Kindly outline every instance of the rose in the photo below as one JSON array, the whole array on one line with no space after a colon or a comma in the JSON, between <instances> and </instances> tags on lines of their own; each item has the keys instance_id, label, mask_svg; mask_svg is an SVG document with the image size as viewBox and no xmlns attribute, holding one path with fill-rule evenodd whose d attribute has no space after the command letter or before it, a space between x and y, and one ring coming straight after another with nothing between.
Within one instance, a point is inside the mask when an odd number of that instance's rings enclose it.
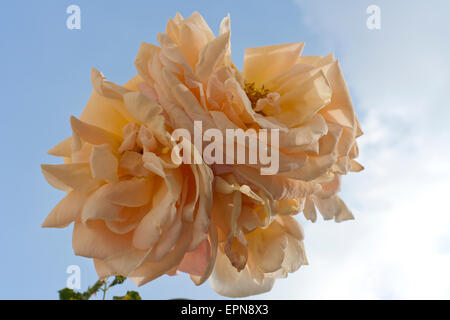
<instances>
[{"instance_id":1,"label":"rose","mask_svg":"<svg viewBox=\"0 0 450 320\"><path fill-rule=\"evenodd\" d=\"M52 154L66 157L66 165L42 167L51 185L70 192L51 213L43 225L61 227L75 220L74 239L75 253L94 258L100 278L115 274L127 275L140 285L165 273L174 275L177 270L188 272L196 284L204 282L213 270L210 280L212 286L218 293L229 296L244 296L269 291L275 278L283 277L307 263L303 245L303 231L292 215L302 211L307 219L316 221L316 206L325 219L346 220L354 217L338 196L342 174L363 169L354 159L359 155L355 139L362 134L339 65L331 55L324 57L301 57L303 43L251 48L246 51L243 73L231 62L230 21L228 16L221 23L219 37L215 36L199 13L185 19L179 14L168 22L166 32L157 35L160 47L145 43L141 45L135 63L138 74L124 88L109 82L94 69L92 78L95 91L80 120L72 119L73 137L51 150ZM186 129L193 133L195 121L201 121L203 129L278 129L280 133L279 148L279 170L276 175L262 176L259 172L260 165L189 165L170 158L174 144L169 137L172 131L179 128ZM198 156L198 152L188 140L181 140L184 146Z\"/></svg>"},{"instance_id":2,"label":"rose","mask_svg":"<svg viewBox=\"0 0 450 320\"><path fill-rule=\"evenodd\" d=\"M276 176L262 176L251 166L236 165L232 166L213 165L216 185L225 178L234 180L233 185L244 185L252 190L269 205L258 207L265 215L264 221L254 229L253 234L270 234L272 223L276 227L278 219L288 219L285 215L302 211L309 220L316 221L316 205L325 218L341 221L354 217L337 194L340 187L340 177L350 171L359 171L363 168L354 159L359 154L355 139L362 134L338 63L331 55L324 57L314 56L306 57L300 56L304 43L288 44L246 49L242 74L231 62L230 21L228 16L222 21L217 39L198 12L185 19L179 15L169 20L165 33L158 34L159 47L142 43L135 64L144 82L138 84L142 91L160 102L173 128L193 128L193 122L199 120L208 128L217 128L223 131L230 128L253 129L280 129L280 170ZM255 210L235 204L249 195L242 195L236 200L241 191L233 191L234 196L215 193L213 199L213 216L219 228L219 247L217 269L226 265L235 267L225 272L214 272L211 281L217 292L227 295L247 295L268 290L269 286L262 279L272 279L280 273L263 272L257 276L248 268L255 265L255 258L249 259L248 253L252 245L247 239L251 232L237 224ZM302 264L305 255L295 257L292 252L285 252L287 259ZM234 283L235 288L244 290L237 293L232 291L233 285L220 289L216 288L217 283ZM237 285L231 279L237 279L246 283L244 287ZM226 274L230 276L230 281L215 278ZM289 220L288 225L297 225L296 220ZM244 281L244 274L249 277L255 281ZM233 217L234 221L228 220L223 217ZM224 203L223 197L229 197Z\"/></svg>"},{"instance_id":3,"label":"rose","mask_svg":"<svg viewBox=\"0 0 450 320\"><path fill-rule=\"evenodd\" d=\"M68 193L52 211L43 224L44 227L64 227L74 221L73 246L75 254L93 258L100 278L116 275L129 276L138 286L167 273L172 275L178 270L190 273L194 281L199 284L208 278L214 263L214 255L209 234L210 223L212 171L204 163L197 165L173 164L170 155L173 144L165 125L160 106L137 91L135 77L124 88L106 81L94 68L92 76L94 91L80 119L71 117L72 136L49 151L53 155L65 157L65 164L55 165L42 165L42 170L49 184Z\"/></svg>"},{"instance_id":4,"label":"rose","mask_svg":"<svg viewBox=\"0 0 450 320\"><path fill-rule=\"evenodd\" d=\"M215 177L214 198L212 213L212 218L218 230L219 247L215 268L210 280L211 287L220 294L232 297L241 297L265 292L271 289L276 278L285 277L307 263L303 242L303 230L295 219L289 215L298 212L298 203L294 200L283 200L273 201L260 189L252 190L248 185L240 185L233 173Z\"/></svg>"},{"instance_id":5,"label":"rose","mask_svg":"<svg viewBox=\"0 0 450 320\"><path fill-rule=\"evenodd\" d=\"M144 93L158 100L168 115L169 121L174 128L192 128L195 120L203 121L203 127L224 129L231 128L280 129L279 172L281 187L288 188L292 183L291 179L320 184L341 180L337 177L351 171L360 171L363 167L354 160L358 155L358 147L355 139L362 134L339 64L331 54L325 57L315 56L300 56L305 43L298 43L246 49L243 73L239 72L231 60L230 37L230 21L228 16L221 23L219 37L215 37L199 13L195 13L185 20L179 14L168 22L166 32L158 34L159 47L145 43L141 45L135 64L139 74L145 80L138 85ZM256 178L260 185L269 186L272 177L248 176L249 169L237 165L234 169L248 185ZM322 196L297 199L302 203L308 202L308 210L316 204L324 211L325 216L329 217L330 211L323 205ZM334 209L339 221L351 218L351 213L345 213ZM343 201L333 196L333 204L343 209Z\"/></svg>"}]
</instances>

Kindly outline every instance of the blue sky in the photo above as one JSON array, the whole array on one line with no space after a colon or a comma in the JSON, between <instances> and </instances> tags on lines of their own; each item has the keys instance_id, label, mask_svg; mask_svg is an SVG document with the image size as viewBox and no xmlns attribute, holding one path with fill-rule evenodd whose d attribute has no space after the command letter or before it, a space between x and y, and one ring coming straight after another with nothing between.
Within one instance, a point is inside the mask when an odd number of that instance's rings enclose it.
<instances>
[{"instance_id":1,"label":"blue sky","mask_svg":"<svg viewBox=\"0 0 450 320\"><path fill-rule=\"evenodd\" d=\"M3 115L0 131L3 150L0 160L3 171L0 192L3 207L2 216L0 273L2 277L0 299L55 299L57 290L65 286L68 265L80 265L83 289L97 279L91 260L74 256L71 247L71 229L45 230L40 228L41 223L63 194L48 185L40 172L40 163L57 163L58 159L46 155L46 150L70 135L69 116L81 114L91 92L90 69L94 67L102 71L112 82L123 83L136 74L133 64L140 42L156 43L156 33L164 30L167 20L178 11L185 17L198 10L216 33L223 17L230 13L232 30L232 57L238 67L242 67L243 52L246 47L301 41L307 42L304 54L325 55L332 51L340 61L365 133L360 140L360 159L366 168L365 172L345 177L342 195L357 219L340 225L320 220L313 225L298 217L306 232L305 244L310 265L276 283L273 291L258 297L279 299L340 298L450 298L450 213L446 202L450 181L448 142L450 133L447 123L450 113L448 106L450 46L447 39L449 28L446 15L450 8L447 1L348 1L260 1L99 1L1 1L0 6L1 69L0 85ZM176 277L163 277L139 289L144 298L221 298L206 284L196 288L184 274ZM81 30L68 30L66 9L71 3L81 7ZM381 30L368 30L366 9L371 3L381 7ZM136 287L127 281L127 285L112 293L117 294Z\"/></svg>"}]
</instances>

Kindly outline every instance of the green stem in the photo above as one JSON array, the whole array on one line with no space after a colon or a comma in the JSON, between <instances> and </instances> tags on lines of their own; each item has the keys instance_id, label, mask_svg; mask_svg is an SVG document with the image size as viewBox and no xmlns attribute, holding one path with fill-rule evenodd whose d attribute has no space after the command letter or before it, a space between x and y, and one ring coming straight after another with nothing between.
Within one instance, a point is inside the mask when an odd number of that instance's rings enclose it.
<instances>
[{"instance_id":1,"label":"green stem","mask_svg":"<svg viewBox=\"0 0 450 320\"><path fill-rule=\"evenodd\" d=\"M105 281L103 289L102 288L103 294L103 300L105 300L106 296L106 292L109 288L109 286L107 286L106 281Z\"/></svg>"}]
</instances>

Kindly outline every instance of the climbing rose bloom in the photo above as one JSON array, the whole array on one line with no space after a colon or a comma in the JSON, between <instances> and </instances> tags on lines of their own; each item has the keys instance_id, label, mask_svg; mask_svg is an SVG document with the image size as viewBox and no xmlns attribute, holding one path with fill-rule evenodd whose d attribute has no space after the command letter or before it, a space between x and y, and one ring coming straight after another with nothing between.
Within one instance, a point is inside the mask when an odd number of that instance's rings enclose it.
<instances>
[{"instance_id":1,"label":"climbing rose bloom","mask_svg":"<svg viewBox=\"0 0 450 320\"><path fill-rule=\"evenodd\" d=\"M212 288L222 296L241 297L270 291L276 278L285 277L307 263L303 230L293 215L302 212L309 221L316 222L318 210L325 220L332 219L338 222L354 218L339 195L342 175L364 169L355 159L359 155L356 140L362 133L339 65L333 56L301 56L304 43L296 43L250 48L245 51L243 70L239 71L231 59L231 32L229 16L222 20L217 38L198 12L185 19L179 14L169 20L165 32L157 35L158 45L141 43L135 63L138 75L122 87L109 82L95 69L92 73L94 92L80 119L72 118L72 138L64 141L51 150L50 154L64 157L64 165L43 165L43 173L51 185L68 193L44 221L44 227L63 227L75 221L73 245L76 254L93 258L100 278L118 274L127 276L140 285L164 274L173 275L179 271L189 273L194 283L199 284L209 278ZM226 129L279 129L279 171L274 175L260 175L261 164L176 164L170 157L174 144L169 135L176 129L186 129L193 135L195 121L201 121L203 130L214 128L224 133ZM183 141L194 153L198 152L189 141Z\"/></svg>"},{"instance_id":2,"label":"climbing rose bloom","mask_svg":"<svg viewBox=\"0 0 450 320\"><path fill-rule=\"evenodd\" d=\"M94 259L95 266L101 279L115 274L130 277L138 286L165 274L174 274L177 270L189 273L195 283L200 284L208 278L214 265L209 236L210 217L212 200L212 170L204 164L194 165L174 164L170 156L173 145L165 126L160 106L137 91L134 78L124 88L105 81L99 71L93 70L92 78L95 89L80 119L71 117L72 136L49 151L52 155L64 157L66 163L57 165L42 165L43 174L51 185L67 193L43 223L43 227L64 227L74 221L73 246L75 254Z\"/></svg>"},{"instance_id":3,"label":"climbing rose bloom","mask_svg":"<svg viewBox=\"0 0 450 320\"><path fill-rule=\"evenodd\" d=\"M307 263L303 242L303 230L297 221L289 215L299 211L297 205L293 200L272 201L265 192L255 189L256 193L246 185L241 185L233 174L225 174L215 178L214 201L212 211L212 218L218 230L219 247L216 264L210 283L214 290L220 294L233 297L241 297L265 292L271 289L276 278L285 277Z\"/></svg>"},{"instance_id":4,"label":"climbing rose bloom","mask_svg":"<svg viewBox=\"0 0 450 320\"><path fill-rule=\"evenodd\" d=\"M221 23L218 38L214 35L199 13L195 13L185 20L178 14L168 22L165 33L159 33L157 37L160 47L145 43L141 45L135 64L139 75L144 81L138 85L144 93L158 100L168 116L168 120L173 128L186 128L192 131L194 120L202 121L203 128L217 128L224 132L227 128L256 129L280 129L279 154L279 189L270 192L275 198L289 190L306 207L307 215L314 219L316 205L327 220L333 218L340 221L353 217L337 194L340 186L340 176L352 171L357 172L364 168L354 160L358 155L357 139L362 133L339 65L332 55L324 56L300 56L305 43L298 43L251 48L245 51L243 72L239 72L231 60L230 29L230 20L227 16ZM273 177L257 175L253 172L254 166L234 166L232 170L249 184L254 183L270 188ZM333 184L333 189L314 197L296 193L298 181L316 184Z\"/></svg>"}]
</instances>

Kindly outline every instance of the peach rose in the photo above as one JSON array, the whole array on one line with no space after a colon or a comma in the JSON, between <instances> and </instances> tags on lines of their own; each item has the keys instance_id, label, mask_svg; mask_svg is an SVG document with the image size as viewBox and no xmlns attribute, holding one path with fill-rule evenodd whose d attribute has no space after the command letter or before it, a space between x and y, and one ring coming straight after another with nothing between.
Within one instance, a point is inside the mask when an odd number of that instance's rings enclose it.
<instances>
[{"instance_id":1,"label":"peach rose","mask_svg":"<svg viewBox=\"0 0 450 320\"><path fill-rule=\"evenodd\" d=\"M271 255L258 259L250 254L252 245L247 238L252 234L270 234L272 223L279 230L284 230L277 221L289 219L284 223L296 229L297 221L286 217L303 211L308 220L316 221L316 206L325 218L340 222L354 217L337 194L340 187L340 177L350 171L360 171L363 167L354 160L358 155L358 149L355 139L362 134L339 64L332 56L300 56L305 43L296 43L246 49L243 72L239 71L231 61L230 20L227 16L221 23L218 38L214 35L199 13L185 19L179 14L168 22L165 33L158 34L159 47L145 43L141 45L135 64L139 74L144 81L138 85L144 93L160 101L172 127L193 129L193 121L200 120L205 128L217 128L223 131L229 128L254 129L280 129L279 151L280 157L279 173L274 176L261 176L253 165L213 165L216 183L226 177L256 192L268 205L240 205L241 198L249 200L247 195L240 195L239 190L225 196L215 191L213 199L213 217L219 228L219 248L216 269L211 279L213 286L220 294L236 296L252 294L269 290L274 277L294 270L282 272L267 272L254 265L269 263ZM237 227L236 221L247 219L250 211L254 217L256 208L264 213L264 221L251 233L245 228ZM295 261L298 267L306 261L304 254L295 256L280 249L280 255L285 254L287 260ZM246 285L239 286L231 279L237 279ZM230 275L229 282L224 278L217 280L216 276L223 277ZM242 277L251 277L253 282L244 281Z\"/></svg>"},{"instance_id":2,"label":"peach rose","mask_svg":"<svg viewBox=\"0 0 450 320\"><path fill-rule=\"evenodd\" d=\"M228 128L280 129L279 152L280 162L278 175L281 189L276 193L283 193L285 188L291 188L294 180L313 183L321 186L350 171L359 171L364 168L354 160L358 155L358 148L355 139L362 134L339 64L332 56L300 56L305 43L298 43L251 48L245 52L243 73L239 71L231 61L230 20L228 16L221 22L219 36L215 36L200 14L196 13L185 19L178 14L168 22L165 33L158 34L159 47L146 43L142 44L135 63L138 73L144 81L138 85L142 91L158 100L167 114L170 123L173 128L192 128L195 120L202 121L204 128L217 128L224 130ZM246 176L251 169L236 165L234 169L249 185L256 178L261 185L268 186L272 178L268 176L252 177ZM318 197L310 197L307 202L309 208L320 202L324 195ZM350 218L351 214L345 214L335 211L342 216L338 220ZM343 202L334 197L333 204ZM305 203L306 197L301 197L300 202Z\"/></svg>"},{"instance_id":3,"label":"peach rose","mask_svg":"<svg viewBox=\"0 0 450 320\"><path fill-rule=\"evenodd\" d=\"M43 227L65 227L74 221L73 238L73 247L75 254L93 259L100 279L112 275L123 275L129 277L139 286L165 274L173 274L178 270L190 273L194 282L199 284L208 279L215 261L215 250L210 232L210 219L212 200L212 171L207 165L174 164L170 156L173 145L158 104L137 91L136 84L139 80L135 77L124 88L106 81L98 71L93 70L92 77L94 91L80 119L71 117L72 136L49 151L52 155L64 157L65 163L57 165L42 165L42 171L49 184L68 193L52 211L43 223Z\"/></svg>"},{"instance_id":4,"label":"peach rose","mask_svg":"<svg viewBox=\"0 0 450 320\"><path fill-rule=\"evenodd\" d=\"M299 211L298 202L294 199L273 201L261 190L252 190L248 185L240 185L233 173L215 177L215 188L212 212L212 218L218 230L219 247L215 268L210 280L211 285L215 291L222 295L233 297L241 297L265 292L271 289L276 278L285 277L307 263L303 242L303 230L296 220L289 215Z\"/></svg>"},{"instance_id":5,"label":"peach rose","mask_svg":"<svg viewBox=\"0 0 450 320\"><path fill-rule=\"evenodd\" d=\"M177 270L189 273L197 285L209 278L214 290L223 295L239 297L270 291L276 278L285 277L307 263L303 242L303 229L292 216L301 212L311 221L317 221L316 207L325 219L333 219L338 222L354 218L339 195L341 176L364 169L354 160L358 155L357 139L362 133L339 65L333 56L301 56L303 42L246 49L243 72L239 71L231 60L230 17L223 18L217 38L199 13L195 13L185 19L179 14L169 20L165 32L157 35L158 46L142 42L135 63L138 75L123 87L108 82L98 71L93 70L92 81L95 90L80 120L72 117L73 136L51 150L51 154L64 157L66 163L62 165L43 165L43 172L50 184L69 193L43 222L46 227L63 227L75 221L73 246L76 254L94 258L100 278L115 274L130 276L137 284L143 284L163 274L175 274ZM260 175L261 164L217 164L177 165L170 157L174 145L169 134L179 127L194 132L194 121L201 121L204 130L213 128L223 132L227 129L279 129L279 145L274 147L279 155L279 171L274 175ZM198 152L189 141L182 141L194 153Z\"/></svg>"}]
</instances>

